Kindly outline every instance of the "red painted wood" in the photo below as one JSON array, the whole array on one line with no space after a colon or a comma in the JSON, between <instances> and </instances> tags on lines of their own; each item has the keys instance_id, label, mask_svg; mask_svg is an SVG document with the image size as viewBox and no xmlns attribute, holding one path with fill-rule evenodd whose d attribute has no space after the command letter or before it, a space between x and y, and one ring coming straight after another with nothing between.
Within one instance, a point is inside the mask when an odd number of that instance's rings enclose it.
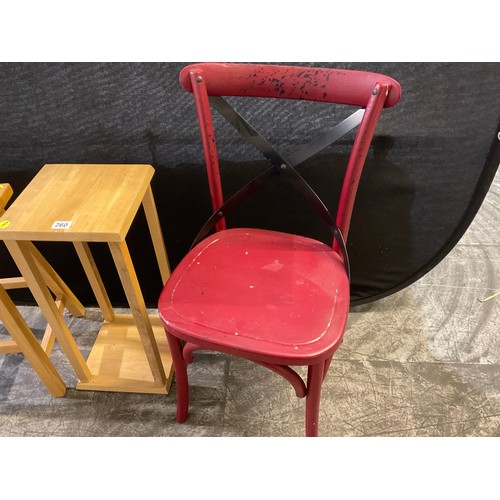
<instances>
[{"instance_id":1,"label":"red painted wood","mask_svg":"<svg viewBox=\"0 0 500 500\"><path fill-rule=\"evenodd\" d=\"M211 236L196 246L175 270L163 290L159 304L160 314L167 328L181 338L198 345L223 344L227 349L257 355L259 360L277 364L304 364L304 359L314 363L326 359L340 342L347 318L349 303L349 285L341 258L328 246L320 242L299 236L255 229L230 229Z\"/></svg>"},{"instance_id":2,"label":"red painted wood","mask_svg":"<svg viewBox=\"0 0 500 500\"><path fill-rule=\"evenodd\" d=\"M184 422L187 418L188 414L189 398L189 391L187 371L186 363L183 358L181 341L175 336L166 331L166 335L170 350L174 367L177 393L177 402L176 421L180 423Z\"/></svg>"},{"instance_id":3,"label":"red painted wood","mask_svg":"<svg viewBox=\"0 0 500 500\"><path fill-rule=\"evenodd\" d=\"M357 132L345 174L340 198L337 213L336 223L341 231L345 241L347 240L352 213L360 178L379 117L385 102L390 91L390 87L384 84L380 84L373 89L362 121ZM334 249L337 243L334 241Z\"/></svg>"},{"instance_id":4,"label":"red painted wood","mask_svg":"<svg viewBox=\"0 0 500 500\"><path fill-rule=\"evenodd\" d=\"M364 107L368 104L373 88L380 83L390 85L391 90L384 107L394 106L399 100L401 95L401 87L397 81L385 75L361 71L279 65L222 63L198 63L187 66L181 71L179 80L182 86L189 92L193 92L193 85L189 75L191 71L201 71L206 79L207 91L209 95L226 96L268 97L294 99L300 99L354 105Z\"/></svg>"},{"instance_id":5,"label":"red painted wood","mask_svg":"<svg viewBox=\"0 0 500 500\"><path fill-rule=\"evenodd\" d=\"M184 346L182 352L185 363L188 364L192 363L194 359L193 352L200 349L201 348L197 345L192 343L187 342Z\"/></svg>"},{"instance_id":6,"label":"red painted wood","mask_svg":"<svg viewBox=\"0 0 500 500\"><path fill-rule=\"evenodd\" d=\"M215 140L215 135L205 81L200 70L193 70L189 72L189 78L193 88L193 93L196 105L206 165L212 208L214 213L223 203L223 198L217 150ZM216 224L216 231L226 229L225 219L221 218Z\"/></svg>"},{"instance_id":7,"label":"red painted wood","mask_svg":"<svg viewBox=\"0 0 500 500\"><path fill-rule=\"evenodd\" d=\"M176 376L178 400L177 421L182 422L187 418L189 395L186 362L192 362L192 352L197 349L211 349L252 360L280 374L291 383L299 397L306 396L306 436L317 436L321 387L334 352L341 343L348 316L350 297L348 278L335 244L331 247L317 241L299 236L255 229L225 229L222 222L216 234L207 238L190 251L173 272L161 294L158 306L171 351ZM208 95L229 95L301 99L360 106L366 110L356 136L346 172L337 213L337 222L346 240L360 176L382 107L394 106L400 98L401 88L394 79L381 74L331 69L265 65L204 63L187 66L180 74L180 81L186 90L193 92L196 103L214 212L223 203L217 153ZM307 386L289 366L308 366Z\"/></svg>"},{"instance_id":8,"label":"red painted wood","mask_svg":"<svg viewBox=\"0 0 500 500\"><path fill-rule=\"evenodd\" d=\"M319 431L318 426L319 420L320 400L322 384L324 377L323 371L324 367L324 363L321 363L313 365L309 365L308 368L307 385L308 389L306 399L306 437L317 437Z\"/></svg>"},{"instance_id":9,"label":"red painted wood","mask_svg":"<svg viewBox=\"0 0 500 500\"><path fill-rule=\"evenodd\" d=\"M284 378L291 384L295 391L297 397L301 398L305 397L307 393L307 389L305 384L301 377L293 369L288 366L272 364L262 362L258 362L258 363L280 375Z\"/></svg>"}]
</instances>

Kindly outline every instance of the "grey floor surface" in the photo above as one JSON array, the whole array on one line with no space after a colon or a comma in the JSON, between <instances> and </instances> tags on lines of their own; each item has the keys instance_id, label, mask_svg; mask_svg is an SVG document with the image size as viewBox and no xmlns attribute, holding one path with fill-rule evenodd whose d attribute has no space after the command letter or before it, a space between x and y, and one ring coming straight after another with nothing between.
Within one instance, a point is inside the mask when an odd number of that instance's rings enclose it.
<instances>
[{"instance_id":1,"label":"grey floor surface","mask_svg":"<svg viewBox=\"0 0 500 500\"><path fill-rule=\"evenodd\" d=\"M335 356L323 388L319 431L321 436L500 436L500 295L489 298L500 290L500 173L496 178L476 218L460 242L440 264L415 284L385 299L353 309L343 343ZM289 384L265 368L220 354L200 353L190 367L191 401L189 420L182 425L175 422L176 394L175 381L168 396L77 391L75 374L57 344L51 358L69 388L64 398L52 398L21 354L0 355L0 436L303 436L305 400L296 398ZM89 352L99 328L100 312L91 309L83 319L65 317L85 358ZM38 336L46 325L36 307L21 307L22 313ZM0 323L0 339L8 337Z\"/></svg>"}]
</instances>

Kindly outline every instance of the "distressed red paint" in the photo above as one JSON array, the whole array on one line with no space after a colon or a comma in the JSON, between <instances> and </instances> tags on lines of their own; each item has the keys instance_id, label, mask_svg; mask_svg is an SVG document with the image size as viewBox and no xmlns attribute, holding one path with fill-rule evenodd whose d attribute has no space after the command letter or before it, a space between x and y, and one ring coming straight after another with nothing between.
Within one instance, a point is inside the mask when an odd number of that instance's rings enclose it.
<instances>
[{"instance_id":1,"label":"distressed red paint","mask_svg":"<svg viewBox=\"0 0 500 500\"><path fill-rule=\"evenodd\" d=\"M352 105L365 107L370 99L370 95L377 83L384 82L390 86L390 92L384 104L386 108L393 106L399 101L401 94L401 87L397 81L387 76L376 73L351 70L342 70L322 68L307 68L292 66L219 63L218 63L191 64L181 71L179 80L182 86L189 92L193 92L193 86L189 75L191 71L203 70L208 95L227 96L272 97L276 98L299 99Z\"/></svg>"},{"instance_id":2,"label":"distressed red paint","mask_svg":"<svg viewBox=\"0 0 500 500\"><path fill-rule=\"evenodd\" d=\"M306 397L306 436L317 436L321 388L333 355L342 340L348 316L350 297L348 277L337 248L301 236L256 229L224 229L222 222L217 232L194 247L175 269L160 296L159 313L164 325L175 368L178 400L176 419L181 422L188 418L189 392L186 364L192 361L195 349L208 349L226 353L253 361L278 373L291 383L299 397ZM180 74L180 82L187 91L193 92L197 109L214 212L223 203L217 154L208 96L244 96L298 99L353 105L366 108L354 142L343 184L337 215L337 224L346 238L361 172L382 109L396 104L402 94L399 84L391 78L375 73L319 68L266 65L205 63L187 66ZM307 381L303 382L291 366L308 366Z\"/></svg>"}]
</instances>

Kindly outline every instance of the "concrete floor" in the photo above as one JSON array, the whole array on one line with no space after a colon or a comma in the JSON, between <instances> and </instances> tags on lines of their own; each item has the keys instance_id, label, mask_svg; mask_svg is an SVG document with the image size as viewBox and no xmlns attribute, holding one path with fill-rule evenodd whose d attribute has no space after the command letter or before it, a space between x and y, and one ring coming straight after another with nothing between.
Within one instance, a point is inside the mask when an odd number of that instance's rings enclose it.
<instances>
[{"instance_id":1,"label":"concrete floor","mask_svg":"<svg viewBox=\"0 0 500 500\"><path fill-rule=\"evenodd\" d=\"M500 178L498 174L474 222L456 247L437 267L416 283L400 292L377 302L355 308L351 314L344 342L334 358L323 389L319 431L321 436L500 436L500 295L484 301L500 289ZM66 397L57 399L51 397L21 354L12 354L0 356L0 436L303 436L305 401L297 399L288 383L270 371L246 361L211 353L199 353L190 368L191 396L190 417L184 425L175 423L176 394L175 381L168 396L76 391L76 376L56 344L51 358L68 386ZM84 319L66 318L82 353L87 357L99 327L100 313L90 309ZM21 307L22 313L38 336L46 325L37 308ZM0 328L0 340L6 332Z\"/></svg>"}]
</instances>

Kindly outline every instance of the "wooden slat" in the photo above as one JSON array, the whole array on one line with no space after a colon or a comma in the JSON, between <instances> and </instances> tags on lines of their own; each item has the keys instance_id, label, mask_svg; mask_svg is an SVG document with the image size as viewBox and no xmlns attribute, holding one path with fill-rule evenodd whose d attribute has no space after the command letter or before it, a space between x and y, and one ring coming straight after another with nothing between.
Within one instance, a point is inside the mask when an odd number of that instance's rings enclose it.
<instances>
[{"instance_id":1,"label":"wooden slat","mask_svg":"<svg viewBox=\"0 0 500 500\"><path fill-rule=\"evenodd\" d=\"M11 289L15 289L26 288L27 286L25 279L22 277L17 277L13 278L1 278L0 281L0 285L4 287L6 290Z\"/></svg>"},{"instance_id":2,"label":"wooden slat","mask_svg":"<svg viewBox=\"0 0 500 500\"><path fill-rule=\"evenodd\" d=\"M0 354L17 353L21 352L20 348L14 340L6 340L0 342Z\"/></svg>"}]
</instances>

